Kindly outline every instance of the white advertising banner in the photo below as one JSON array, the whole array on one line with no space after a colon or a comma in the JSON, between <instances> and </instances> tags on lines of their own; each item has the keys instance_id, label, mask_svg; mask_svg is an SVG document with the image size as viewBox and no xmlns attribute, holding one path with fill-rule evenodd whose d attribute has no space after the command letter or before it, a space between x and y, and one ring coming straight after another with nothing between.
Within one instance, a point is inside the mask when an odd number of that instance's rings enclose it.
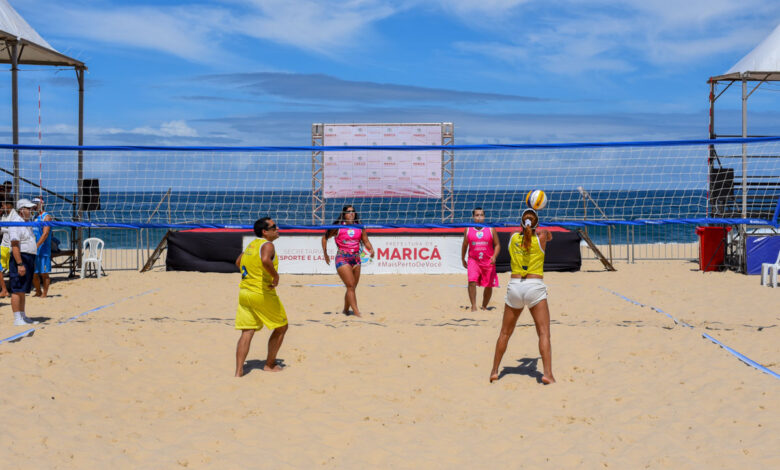
<instances>
[{"instance_id":1,"label":"white advertising banner","mask_svg":"<svg viewBox=\"0 0 780 470\"><path fill-rule=\"evenodd\" d=\"M324 170L324 198L353 197L406 197L441 198L441 177L442 151L413 151L361 150L357 151L326 151L323 156ZM398 125L372 125L324 124L323 146L413 146L442 144L442 129L440 124Z\"/></svg>"},{"instance_id":2,"label":"white advertising banner","mask_svg":"<svg viewBox=\"0 0 780 470\"><path fill-rule=\"evenodd\" d=\"M378 236L370 238L375 251L375 258L362 266L361 274L442 274L465 273L460 256L461 252L462 238L455 236L434 236L430 237L400 236ZM273 242L279 259L279 274L336 274L335 264L336 246L332 237L328 242L328 254L331 259L331 264L327 265L324 260L321 245L321 236L283 236ZM243 249L256 237L246 235L243 239Z\"/></svg>"}]
</instances>

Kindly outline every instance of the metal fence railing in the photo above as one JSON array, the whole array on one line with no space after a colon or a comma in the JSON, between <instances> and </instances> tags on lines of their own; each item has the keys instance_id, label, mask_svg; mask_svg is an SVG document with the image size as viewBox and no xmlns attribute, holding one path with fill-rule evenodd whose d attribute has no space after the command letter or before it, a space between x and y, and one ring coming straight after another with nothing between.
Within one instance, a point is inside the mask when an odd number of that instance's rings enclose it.
<instances>
[{"instance_id":1,"label":"metal fence railing","mask_svg":"<svg viewBox=\"0 0 780 470\"><path fill-rule=\"evenodd\" d=\"M697 260L699 247L694 226L666 224L658 226L615 226L610 228L604 227L588 227L587 233L602 254L613 263L630 263L653 260ZM105 271L133 270L140 271L167 231L163 229L101 228L99 229L83 229L83 238L96 237L104 240L103 267ZM52 233L59 243L59 249L64 252L75 251L70 229L55 228ZM583 242L580 247L583 260L595 260L597 255ZM165 267L167 249L163 251L159 258L155 261L153 268ZM69 266L53 267L52 272L56 274L68 274ZM80 269L80 265L76 270L77 275Z\"/></svg>"},{"instance_id":2,"label":"metal fence railing","mask_svg":"<svg viewBox=\"0 0 780 470\"><path fill-rule=\"evenodd\" d=\"M634 226L594 227L588 227L587 233L604 256L614 262L632 262L648 260L693 260L698 259L699 244L695 232L695 225L682 225L666 224L656 226L652 225ZM586 244L581 243L581 254L583 259L597 259L596 255Z\"/></svg>"}]
</instances>

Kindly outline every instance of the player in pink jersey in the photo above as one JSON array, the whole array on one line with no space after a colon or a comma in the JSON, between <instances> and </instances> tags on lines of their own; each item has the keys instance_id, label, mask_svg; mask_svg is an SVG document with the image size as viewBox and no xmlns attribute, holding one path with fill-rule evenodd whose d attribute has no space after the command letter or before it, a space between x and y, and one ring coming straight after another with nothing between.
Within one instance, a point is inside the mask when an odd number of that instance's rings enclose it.
<instances>
[{"instance_id":1,"label":"player in pink jersey","mask_svg":"<svg viewBox=\"0 0 780 470\"><path fill-rule=\"evenodd\" d=\"M347 227L339 229L329 229L322 238L322 244L323 254L326 264L330 265L330 258L327 252L327 240L334 236L338 251L335 258L337 272L345 285L346 289L343 313L348 315L350 307L354 315L358 317L362 316L357 306L356 293L356 288L359 281L361 269L361 243L368 251L371 257L374 258L374 249L368 238L366 230L354 227ZM338 225L357 225L361 223L358 215L353 206L345 205L339 217L333 224Z\"/></svg>"},{"instance_id":2,"label":"player in pink jersey","mask_svg":"<svg viewBox=\"0 0 780 470\"><path fill-rule=\"evenodd\" d=\"M492 287L499 287L499 283L495 264L500 248L500 243L495 229L491 227L485 227L479 228L469 227L465 230L462 248L462 262L468 273L468 293L471 304L471 311L477 311L477 294L476 289L477 285L484 287L482 306L482 310L486 310L492 295ZM478 207L472 211L473 223L478 224L483 224L485 219L485 213L482 208ZM468 259L466 257L468 250Z\"/></svg>"}]
</instances>

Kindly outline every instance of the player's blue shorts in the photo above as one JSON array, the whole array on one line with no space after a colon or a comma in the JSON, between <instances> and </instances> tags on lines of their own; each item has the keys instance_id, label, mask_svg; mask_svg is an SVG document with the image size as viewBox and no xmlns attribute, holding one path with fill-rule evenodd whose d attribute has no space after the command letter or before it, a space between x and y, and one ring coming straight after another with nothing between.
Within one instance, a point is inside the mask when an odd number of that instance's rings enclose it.
<instances>
[{"instance_id":1,"label":"player's blue shorts","mask_svg":"<svg viewBox=\"0 0 780 470\"><path fill-rule=\"evenodd\" d=\"M20 276L18 272L18 266L14 257L11 255L9 266L9 275L10 281L9 290L13 293L30 293L32 286L33 278L34 274L30 268L34 266L36 255L25 253L21 253L22 263L25 267L26 272L24 276Z\"/></svg>"},{"instance_id":2,"label":"player's blue shorts","mask_svg":"<svg viewBox=\"0 0 780 470\"><path fill-rule=\"evenodd\" d=\"M45 254L39 254L35 260L35 269L34 273L38 274L51 273L51 255L49 254L43 255Z\"/></svg>"}]
</instances>

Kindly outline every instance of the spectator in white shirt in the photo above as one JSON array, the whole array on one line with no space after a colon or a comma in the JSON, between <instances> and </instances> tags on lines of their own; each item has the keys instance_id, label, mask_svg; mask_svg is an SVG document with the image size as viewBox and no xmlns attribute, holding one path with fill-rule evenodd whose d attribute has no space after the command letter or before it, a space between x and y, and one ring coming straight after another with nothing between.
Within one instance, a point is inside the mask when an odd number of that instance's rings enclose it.
<instances>
[{"instance_id":1,"label":"spectator in white shirt","mask_svg":"<svg viewBox=\"0 0 780 470\"><path fill-rule=\"evenodd\" d=\"M31 291L35 265L35 259L37 252L37 243L32 227L26 226L10 226L8 230L11 246L11 254L9 266L11 301L14 317L14 325L21 326L37 323L27 318L25 311L25 296ZM17 212L9 215L8 222L21 222L30 221L32 217L32 209L37 205L27 199L20 199L17 203Z\"/></svg>"},{"instance_id":2,"label":"spectator in white shirt","mask_svg":"<svg viewBox=\"0 0 780 470\"><path fill-rule=\"evenodd\" d=\"M0 243L0 265L2 268L2 273L0 273L0 298L10 297L5 281L5 275L8 271L9 265L11 248L8 230L11 227L5 226L1 226L0 231L2 234L2 240ZM15 213L13 200L10 195L5 195L5 199L0 202L0 221L7 221L11 213Z\"/></svg>"}]
</instances>

